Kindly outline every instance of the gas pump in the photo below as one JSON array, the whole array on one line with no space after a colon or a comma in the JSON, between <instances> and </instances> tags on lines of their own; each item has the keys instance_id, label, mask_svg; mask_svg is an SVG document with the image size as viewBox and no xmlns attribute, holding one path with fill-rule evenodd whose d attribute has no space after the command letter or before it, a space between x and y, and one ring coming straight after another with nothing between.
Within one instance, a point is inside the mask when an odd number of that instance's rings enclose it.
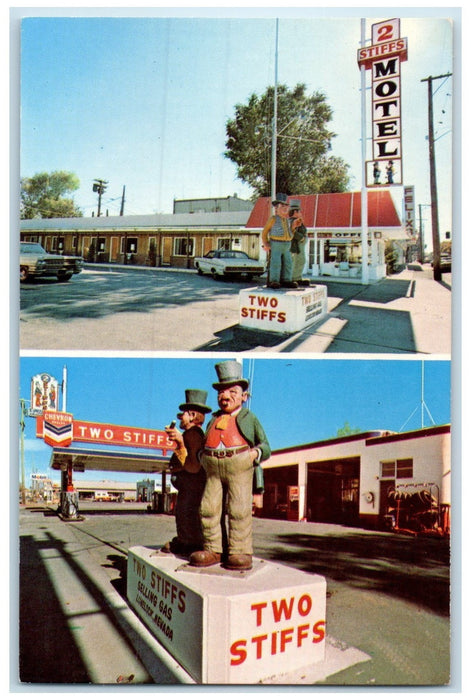
<instances>
[{"instance_id":1,"label":"gas pump","mask_svg":"<svg viewBox=\"0 0 471 700\"><path fill-rule=\"evenodd\" d=\"M78 494L73 485L73 473L72 464L70 461L67 465L66 469L61 472L61 484L60 503L58 512L61 517L68 520L78 519L78 512L79 508L78 499Z\"/></svg>"}]
</instances>

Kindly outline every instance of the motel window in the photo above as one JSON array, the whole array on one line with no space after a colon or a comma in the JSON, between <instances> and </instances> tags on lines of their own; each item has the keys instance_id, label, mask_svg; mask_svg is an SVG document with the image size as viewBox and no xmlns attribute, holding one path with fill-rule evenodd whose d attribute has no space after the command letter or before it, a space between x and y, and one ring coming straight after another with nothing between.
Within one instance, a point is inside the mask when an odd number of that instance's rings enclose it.
<instances>
[{"instance_id":1,"label":"motel window","mask_svg":"<svg viewBox=\"0 0 471 700\"><path fill-rule=\"evenodd\" d=\"M220 250L230 250L231 248L231 239L229 238L218 238L217 241L217 249Z\"/></svg>"},{"instance_id":2,"label":"motel window","mask_svg":"<svg viewBox=\"0 0 471 700\"><path fill-rule=\"evenodd\" d=\"M106 239L104 238L98 238L98 245L97 252L103 252L105 251Z\"/></svg>"},{"instance_id":3,"label":"motel window","mask_svg":"<svg viewBox=\"0 0 471 700\"><path fill-rule=\"evenodd\" d=\"M193 256L194 252L194 238L174 238L174 255L178 256Z\"/></svg>"},{"instance_id":4,"label":"motel window","mask_svg":"<svg viewBox=\"0 0 471 700\"><path fill-rule=\"evenodd\" d=\"M411 478L413 475L413 459L411 458L385 461L381 462L381 478Z\"/></svg>"},{"instance_id":5,"label":"motel window","mask_svg":"<svg viewBox=\"0 0 471 700\"><path fill-rule=\"evenodd\" d=\"M132 254L137 252L137 237L121 237L121 253Z\"/></svg>"}]
</instances>

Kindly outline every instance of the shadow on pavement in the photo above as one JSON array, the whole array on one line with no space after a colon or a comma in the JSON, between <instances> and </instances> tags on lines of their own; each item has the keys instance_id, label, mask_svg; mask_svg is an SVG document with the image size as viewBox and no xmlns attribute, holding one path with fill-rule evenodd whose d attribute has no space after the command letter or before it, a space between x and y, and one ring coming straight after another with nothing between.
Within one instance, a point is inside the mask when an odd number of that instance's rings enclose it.
<instances>
[{"instance_id":1,"label":"shadow on pavement","mask_svg":"<svg viewBox=\"0 0 471 700\"><path fill-rule=\"evenodd\" d=\"M329 353L334 352L409 353L417 353L417 348L410 312L404 311L342 305L341 310L335 313L335 317L348 321L334 338L325 352Z\"/></svg>"},{"instance_id":2,"label":"shadow on pavement","mask_svg":"<svg viewBox=\"0 0 471 700\"><path fill-rule=\"evenodd\" d=\"M77 318L102 318L109 315L130 312L146 313L156 309L183 306L190 303L205 301L209 303L218 297L232 296L235 291L251 284L247 282L219 283L185 273L159 273L139 275L123 272L111 274L92 272L82 279L75 279L66 284L34 284L22 288L20 309L31 317L48 318L59 320L69 320Z\"/></svg>"},{"instance_id":3,"label":"shadow on pavement","mask_svg":"<svg viewBox=\"0 0 471 700\"><path fill-rule=\"evenodd\" d=\"M356 588L363 588L394 596L428 608L436 614L448 617L450 602L450 549L448 539L422 535L415 537L396 534L390 536L382 535L349 533L344 536L295 534L280 534L279 545L270 549L269 557L287 565L324 576L329 580L341 582Z\"/></svg>"},{"instance_id":4,"label":"shadow on pavement","mask_svg":"<svg viewBox=\"0 0 471 700\"><path fill-rule=\"evenodd\" d=\"M238 325L232 325L215 333L216 338L200 346L194 348L195 351L225 351L240 352L253 349L260 346L270 348L274 348L288 336L282 334L246 328Z\"/></svg>"},{"instance_id":5,"label":"shadow on pavement","mask_svg":"<svg viewBox=\"0 0 471 700\"><path fill-rule=\"evenodd\" d=\"M72 573L96 603L99 615L105 615L124 644L125 639L110 609L106 598L74 556L69 553L65 542L55 537L49 532L45 532L45 540L37 541L31 536L20 537L19 620L19 680L24 683L93 683L88 670L84 650L79 648L75 642L70 622L56 594L54 583L43 561L43 555L48 554L66 563ZM55 585L64 586L63 582L58 581ZM133 648L128 644L131 653L135 655ZM77 615L69 614L75 619Z\"/></svg>"},{"instance_id":6,"label":"shadow on pavement","mask_svg":"<svg viewBox=\"0 0 471 700\"><path fill-rule=\"evenodd\" d=\"M73 637L49 576L39 552L47 548L55 549L59 543L53 541L45 542L40 545L30 536L20 538L19 632L19 681L26 683L88 683L92 682Z\"/></svg>"}]
</instances>

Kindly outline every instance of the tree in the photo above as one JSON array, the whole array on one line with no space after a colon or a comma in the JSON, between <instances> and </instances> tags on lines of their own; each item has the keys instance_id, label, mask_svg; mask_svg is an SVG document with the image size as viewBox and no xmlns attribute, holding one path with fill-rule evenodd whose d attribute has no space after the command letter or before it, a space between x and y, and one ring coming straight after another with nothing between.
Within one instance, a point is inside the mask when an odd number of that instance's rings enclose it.
<instances>
[{"instance_id":1,"label":"tree","mask_svg":"<svg viewBox=\"0 0 471 700\"><path fill-rule=\"evenodd\" d=\"M362 432L360 428L355 427L351 427L348 422L345 422L343 427L338 429L335 437L344 437Z\"/></svg>"},{"instance_id":2,"label":"tree","mask_svg":"<svg viewBox=\"0 0 471 700\"><path fill-rule=\"evenodd\" d=\"M285 85L277 86L276 191L288 194L311 194L325 192L344 192L349 186L348 165L340 158L327 155L335 134L326 127L332 116L332 111L322 93L316 92L310 96L306 95L306 85L298 84L291 90ZM274 100L274 87L269 87L261 97L251 94L246 105L238 104L235 108L235 117L226 122L226 150L224 155L236 164L238 177L252 187L256 196L269 196L271 192L271 172Z\"/></svg>"},{"instance_id":3,"label":"tree","mask_svg":"<svg viewBox=\"0 0 471 700\"><path fill-rule=\"evenodd\" d=\"M79 188L80 184L76 174L64 171L55 171L51 173L39 173L30 178L22 178L20 196L20 219L81 217L82 213L72 199L65 197Z\"/></svg>"}]
</instances>

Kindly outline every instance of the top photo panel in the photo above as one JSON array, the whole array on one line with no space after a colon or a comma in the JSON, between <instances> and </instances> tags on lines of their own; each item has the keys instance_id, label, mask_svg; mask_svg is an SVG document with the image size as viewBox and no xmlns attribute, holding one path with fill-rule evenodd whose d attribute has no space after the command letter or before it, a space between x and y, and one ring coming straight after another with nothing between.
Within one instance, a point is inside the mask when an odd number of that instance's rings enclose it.
<instances>
[{"instance_id":1,"label":"top photo panel","mask_svg":"<svg viewBox=\"0 0 471 700\"><path fill-rule=\"evenodd\" d=\"M19 345L22 350L326 353L450 355L452 334L453 152L453 21L445 16L408 18L318 17L300 14L299 18L127 17L24 17L20 22L18 112L19 126L18 223L12 234L19 257Z\"/></svg>"}]
</instances>

